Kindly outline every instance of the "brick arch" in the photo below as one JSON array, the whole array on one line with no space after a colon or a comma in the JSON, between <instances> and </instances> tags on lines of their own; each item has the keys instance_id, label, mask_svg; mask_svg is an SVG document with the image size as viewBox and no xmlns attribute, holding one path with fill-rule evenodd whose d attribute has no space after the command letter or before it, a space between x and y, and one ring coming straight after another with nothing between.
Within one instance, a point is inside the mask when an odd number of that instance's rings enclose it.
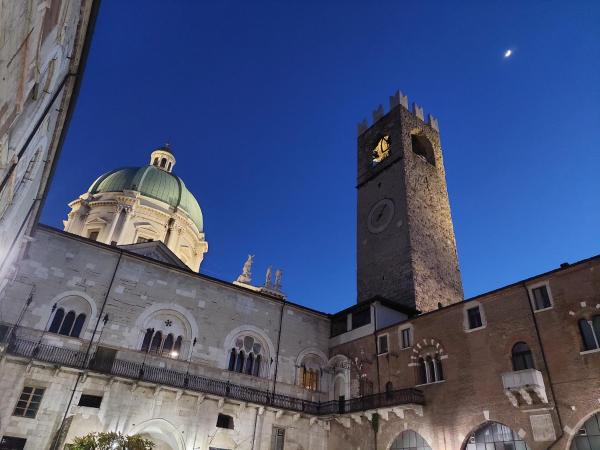
<instances>
[{"instance_id":1,"label":"brick arch","mask_svg":"<svg viewBox=\"0 0 600 450\"><path fill-rule=\"evenodd\" d=\"M600 409L597 409L586 415L581 418L573 428L570 427L568 428L566 426L568 438L566 448L567 450L571 450L573 445L574 439L577 434L578 430L582 428L587 421L595 415L600 413Z\"/></svg>"},{"instance_id":2,"label":"brick arch","mask_svg":"<svg viewBox=\"0 0 600 450\"><path fill-rule=\"evenodd\" d=\"M519 441L523 441L526 445L528 450L531 449L526 440L525 436L521 438L517 431L505 424L500 422L495 421L487 420L473 428L468 432L461 445L461 450L472 450L469 446L471 436L489 426L494 425L498 425L504 427L512 432L514 436L517 436Z\"/></svg>"}]
</instances>

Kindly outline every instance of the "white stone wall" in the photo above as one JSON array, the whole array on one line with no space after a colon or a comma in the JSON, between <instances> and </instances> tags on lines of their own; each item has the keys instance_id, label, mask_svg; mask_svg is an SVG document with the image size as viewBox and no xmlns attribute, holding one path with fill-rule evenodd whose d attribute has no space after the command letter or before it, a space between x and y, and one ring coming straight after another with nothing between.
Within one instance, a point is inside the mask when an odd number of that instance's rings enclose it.
<instances>
[{"instance_id":1,"label":"white stone wall","mask_svg":"<svg viewBox=\"0 0 600 450\"><path fill-rule=\"evenodd\" d=\"M141 434L158 444L155 450L207 450L211 447L246 450L270 450L273 426L286 429L285 450L322 450L327 448L329 423L258 406L222 401L218 398L141 383L136 385L132 380L117 379L92 373L81 379L75 388L78 373L69 369L59 369L40 363L28 366L26 361L18 358L9 357L2 361L0 384L0 403L7 406L0 409L0 432L11 436L27 438L26 450L48 449L59 427L73 387L76 391L67 417L72 417L68 426L65 442L70 443L74 437L97 431L115 431L127 434ZM24 384L46 388L36 419L27 419L11 415ZM77 406L82 393L103 396L100 408ZM219 413L230 415L234 421L234 430L216 428L216 423Z\"/></svg>"},{"instance_id":2,"label":"white stone wall","mask_svg":"<svg viewBox=\"0 0 600 450\"><path fill-rule=\"evenodd\" d=\"M91 311L79 340L45 334L44 342L81 349L85 341L90 339L105 299L106 303L102 316L108 314L109 319L105 327L101 322L95 339L100 345L114 348L131 360L139 360L143 355L139 352L145 332L157 313L171 315L171 327L162 327L165 332L183 329L184 342L181 353L176 360L157 358L157 362L179 368L191 360L193 372L265 388L271 388L276 366L276 354L279 347L279 365L277 371L277 391L318 399L320 394L299 389L298 368L304 354L318 355L327 364L329 332L329 320L325 315L232 285L126 253L121 256L118 249L104 246L61 232L40 228L35 232L35 241L31 243L14 282L8 286L0 303L0 320L14 324L22 312L27 298L32 299L20 322L21 328L47 329L54 302L59 307L77 297L81 305L79 312ZM262 345L264 367L260 378L229 372L227 368L230 347L237 336L254 336ZM322 386L324 400L329 398L327 375L324 371ZM280 320L281 324L281 343L278 347ZM196 345L191 347L195 337Z\"/></svg>"},{"instance_id":3,"label":"white stone wall","mask_svg":"<svg viewBox=\"0 0 600 450\"><path fill-rule=\"evenodd\" d=\"M0 290L13 272L13 265L21 250L23 238L30 230L47 186L49 176L67 115L72 107L71 100L77 77L67 73L77 73L80 68L81 56L93 2L89 0L69 0L57 1L28 0L24 1L3 1L0 7L0 140Z\"/></svg>"}]
</instances>

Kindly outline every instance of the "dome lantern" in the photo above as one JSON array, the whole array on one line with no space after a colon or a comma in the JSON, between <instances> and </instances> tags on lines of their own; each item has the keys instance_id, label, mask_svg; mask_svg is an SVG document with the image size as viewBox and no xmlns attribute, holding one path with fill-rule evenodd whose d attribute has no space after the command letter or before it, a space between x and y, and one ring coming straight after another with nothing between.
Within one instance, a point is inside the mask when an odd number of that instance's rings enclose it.
<instances>
[{"instance_id":1,"label":"dome lantern","mask_svg":"<svg viewBox=\"0 0 600 450\"><path fill-rule=\"evenodd\" d=\"M168 143L165 143L163 146L156 149L151 153L150 164L158 168L167 172L171 173L176 161Z\"/></svg>"}]
</instances>

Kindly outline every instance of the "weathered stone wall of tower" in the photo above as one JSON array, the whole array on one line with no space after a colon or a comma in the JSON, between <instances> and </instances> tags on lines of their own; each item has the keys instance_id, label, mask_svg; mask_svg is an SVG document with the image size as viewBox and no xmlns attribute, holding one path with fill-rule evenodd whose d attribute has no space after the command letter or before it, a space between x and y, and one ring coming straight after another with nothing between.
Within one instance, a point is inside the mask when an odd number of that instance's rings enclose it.
<instances>
[{"instance_id":1,"label":"weathered stone wall of tower","mask_svg":"<svg viewBox=\"0 0 600 450\"><path fill-rule=\"evenodd\" d=\"M427 124L424 120L422 108L415 105L409 111L407 98L399 93L390 98L390 111L384 115L382 106L373 113L375 123L369 128L365 122L359 125L358 151L357 276L358 302L378 296L427 312L437 308L438 303L445 305L462 300L463 294L447 190L437 121L431 115ZM379 162L373 163L373 151L383 137L389 142L389 155ZM417 135L428 149L429 155L418 154L413 147L413 135ZM385 201L392 210L382 210Z\"/></svg>"},{"instance_id":2,"label":"weathered stone wall of tower","mask_svg":"<svg viewBox=\"0 0 600 450\"><path fill-rule=\"evenodd\" d=\"M410 250L417 309L426 312L436 309L440 302L443 306L463 300L463 292L449 201L439 133L437 129L423 121L422 111L415 107L417 115L400 106L405 182ZM424 135L432 145L435 165L431 164L424 158L412 151L412 134Z\"/></svg>"}]
</instances>

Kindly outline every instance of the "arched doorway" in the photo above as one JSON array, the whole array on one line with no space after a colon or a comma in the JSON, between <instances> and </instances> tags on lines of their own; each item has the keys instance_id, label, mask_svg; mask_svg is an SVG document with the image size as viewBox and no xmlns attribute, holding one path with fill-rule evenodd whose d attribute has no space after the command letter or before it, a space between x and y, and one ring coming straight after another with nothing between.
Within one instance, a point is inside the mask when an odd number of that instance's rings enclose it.
<instances>
[{"instance_id":1,"label":"arched doorway","mask_svg":"<svg viewBox=\"0 0 600 450\"><path fill-rule=\"evenodd\" d=\"M570 448L570 450L600 450L600 412L597 412L589 418L577 432L573 438Z\"/></svg>"},{"instance_id":2,"label":"arched doorway","mask_svg":"<svg viewBox=\"0 0 600 450\"><path fill-rule=\"evenodd\" d=\"M138 434L154 442L155 444L154 450L185 450L185 444L181 434L171 423L164 419L152 419L138 425L128 434Z\"/></svg>"},{"instance_id":3,"label":"arched doorway","mask_svg":"<svg viewBox=\"0 0 600 450\"><path fill-rule=\"evenodd\" d=\"M399 435L392 443L390 450L432 450L430 446L421 435L412 430L406 430Z\"/></svg>"},{"instance_id":4,"label":"arched doorway","mask_svg":"<svg viewBox=\"0 0 600 450\"><path fill-rule=\"evenodd\" d=\"M530 450L526 443L517 433L507 426L496 422L488 422L480 427L468 437L463 450L486 450L490 449L499 450Z\"/></svg>"}]
</instances>

